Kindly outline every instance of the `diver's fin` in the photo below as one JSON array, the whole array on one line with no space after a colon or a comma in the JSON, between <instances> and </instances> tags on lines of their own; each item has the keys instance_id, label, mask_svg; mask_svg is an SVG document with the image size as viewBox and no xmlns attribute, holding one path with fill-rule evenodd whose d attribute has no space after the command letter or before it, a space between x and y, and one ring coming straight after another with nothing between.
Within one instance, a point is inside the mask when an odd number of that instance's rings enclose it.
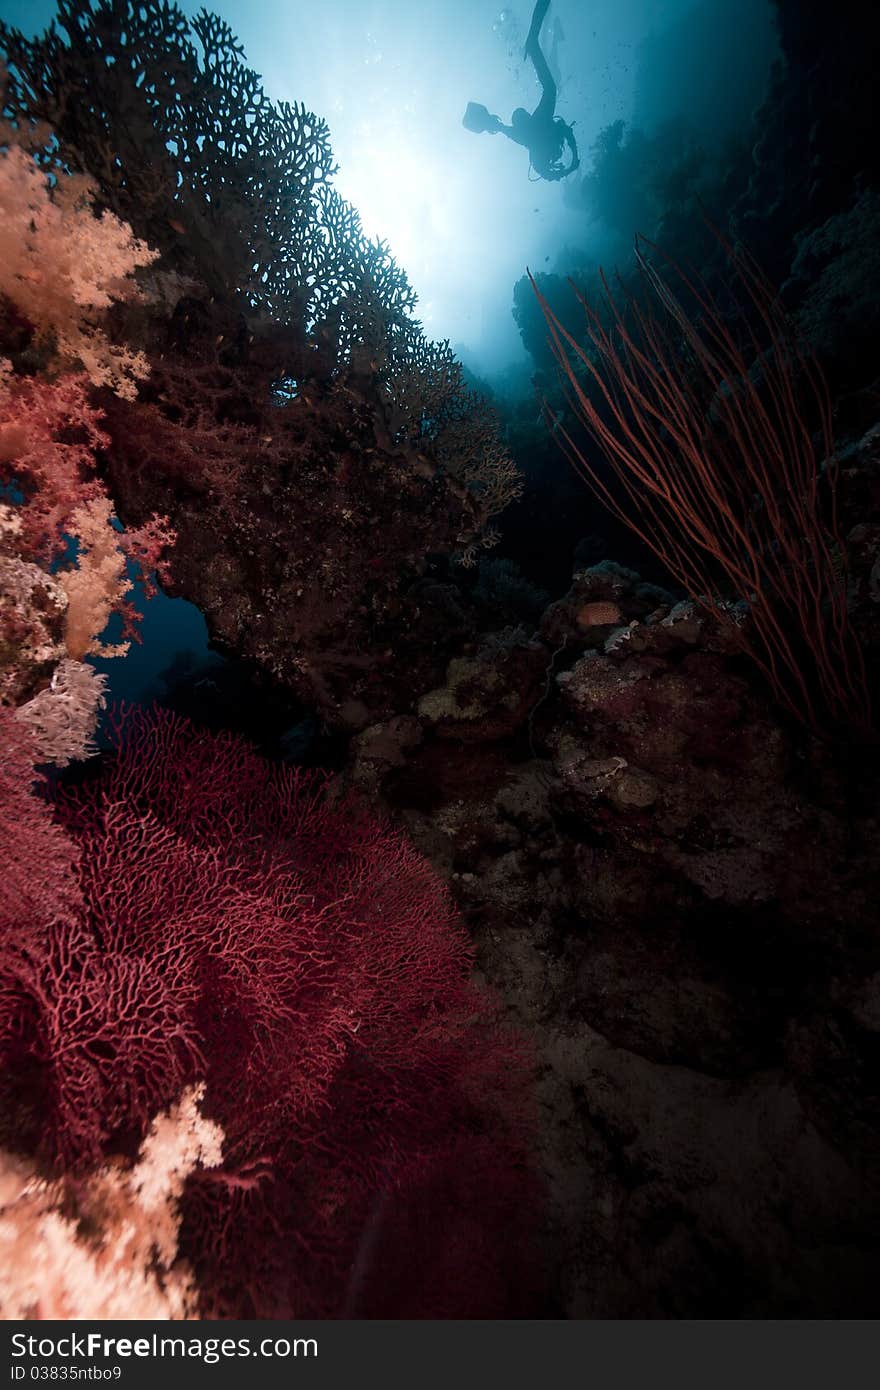
<instances>
[{"instance_id":1,"label":"diver's fin","mask_svg":"<svg viewBox=\"0 0 880 1390\"><path fill-rule=\"evenodd\" d=\"M493 116L484 105L474 102L468 102L461 124L472 133L483 133L492 129L496 124L498 118Z\"/></svg>"}]
</instances>

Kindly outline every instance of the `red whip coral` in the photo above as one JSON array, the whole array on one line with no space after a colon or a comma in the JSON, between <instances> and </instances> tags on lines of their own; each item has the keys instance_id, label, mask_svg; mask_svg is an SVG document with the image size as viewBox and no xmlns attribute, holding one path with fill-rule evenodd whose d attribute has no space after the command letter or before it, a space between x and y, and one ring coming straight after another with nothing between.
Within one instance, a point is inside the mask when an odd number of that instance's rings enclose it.
<instances>
[{"instance_id":1,"label":"red whip coral","mask_svg":"<svg viewBox=\"0 0 880 1390\"><path fill-rule=\"evenodd\" d=\"M552 423L560 444L596 496L660 558L679 585L722 624L760 669L779 703L815 732L852 727L862 734L870 730L871 716L863 657L848 624L844 549L836 514L837 467L833 447L830 400L821 372L803 348L769 284L745 253L729 246L719 235L734 272L737 324L732 327L702 279L667 260L663 272L640 249L659 250L641 237L635 252L646 290L645 302L619 306L603 277L608 325L573 285L585 312L586 345L579 343L557 317L533 278L531 282L549 328L549 344L569 388L574 415L585 425L619 484L617 491L564 425ZM749 623L739 624L717 592L722 585L731 598L748 603ZM822 437L817 450L811 434L813 416Z\"/></svg>"},{"instance_id":2,"label":"red whip coral","mask_svg":"<svg viewBox=\"0 0 880 1390\"><path fill-rule=\"evenodd\" d=\"M522 1047L499 1028L492 1005L467 983L471 952L443 884L404 838L346 801L330 801L323 776L266 764L234 736L208 734L167 713L134 712L117 722L117 754L99 775L61 796L58 814L81 854L78 877L85 908L50 928L47 947L7 956L6 996L16 1001L3 1040L8 1059L28 1064L39 1076L44 1141L67 1168L96 1162L112 1146L141 1137L154 1114L196 1079L206 1078L206 1112L227 1134L223 1168L193 1174L184 1194L180 1249L197 1273L207 1311L262 1316L394 1312L387 1299L405 1288L408 1308L447 1306L461 1314L499 1312L524 1280L518 1242L528 1198ZM466 1293L468 1268L449 1269L446 1235L467 1267L470 1248L481 1288ZM446 1272L425 1287L432 1263Z\"/></svg>"}]
</instances>

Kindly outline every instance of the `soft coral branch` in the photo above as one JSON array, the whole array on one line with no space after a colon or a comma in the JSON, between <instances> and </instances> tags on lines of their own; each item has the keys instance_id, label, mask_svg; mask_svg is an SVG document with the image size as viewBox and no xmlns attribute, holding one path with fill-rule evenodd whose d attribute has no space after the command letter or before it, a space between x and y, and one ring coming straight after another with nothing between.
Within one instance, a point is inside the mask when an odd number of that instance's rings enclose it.
<instances>
[{"instance_id":1,"label":"soft coral branch","mask_svg":"<svg viewBox=\"0 0 880 1390\"><path fill-rule=\"evenodd\" d=\"M81 365L94 385L104 385L130 400L136 396L137 381L149 373L145 355L109 340L103 327L104 313L114 301L130 299L139 293L132 272L155 261L157 254L134 236L131 229L107 210L97 217L90 206L95 189L89 180L58 170L53 186L30 154L16 143L17 132L8 126L0 134L9 141L0 151L0 293L33 329L42 347L65 365Z\"/></svg>"}]
</instances>

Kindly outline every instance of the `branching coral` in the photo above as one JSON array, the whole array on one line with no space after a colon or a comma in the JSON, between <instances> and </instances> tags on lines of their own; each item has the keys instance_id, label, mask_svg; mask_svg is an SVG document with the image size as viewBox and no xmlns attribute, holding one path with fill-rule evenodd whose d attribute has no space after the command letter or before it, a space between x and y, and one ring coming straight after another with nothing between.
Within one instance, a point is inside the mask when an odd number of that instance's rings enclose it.
<instances>
[{"instance_id":1,"label":"branching coral","mask_svg":"<svg viewBox=\"0 0 880 1390\"><path fill-rule=\"evenodd\" d=\"M243 49L224 20L203 10L190 22L176 5L153 0L138 5L106 0L84 6L72 0L60 0L55 25L41 38L30 41L8 24L0 23L0 43L10 70L9 108L16 121L46 121L60 140L62 156L98 181L105 203L178 268L198 266L198 277L216 294L240 294L244 303L270 313L276 320L310 328L334 308L356 324L358 295L368 311L372 298L393 316L404 313L414 302L412 291L384 247L364 238L356 212L328 184L334 170L326 123L297 103L269 103L258 76L243 62ZM85 85L90 93L88 104L74 98Z\"/></svg>"},{"instance_id":2,"label":"branching coral","mask_svg":"<svg viewBox=\"0 0 880 1390\"><path fill-rule=\"evenodd\" d=\"M140 394L148 415L137 424L115 408L113 487L125 517L143 521L149 509L169 514L178 531L193 537L193 553L178 552L180 589L203 607L216 637L288 679L305 666L315 669L325 715L333 714L335 689L352 681L354 654L386 640L373 634L400 608L399 592L427 552L470 554L493 539L487 524L520 489L487 403L468 390L448 344L430 344L412 315L416 295L385 244L365 238L357 213L332 187L333 162L325 123L300 105L271 104L226 22L202 11L191 24L174 4L97 1L86 7L62 0L56 29L33 41L0 23L0 44L9 64L8 113L21 126L48 120L59 142L42 157L83 171L98 184L102 202L163 254L153 279L161 285L135 326L153 364L153 380ZM170 495L160 474L148 499L142 495L143 442L147 437L175 475ZM211 535L211 558L198 551L199 537L188 513L187 459ZM168 318L162 298L180 275L191 285ZM268 509L286 535L254 535L251 523ZM316 633L315 617L330 598L334 631ZM273 611L293 641L261 631ZM306 478L302 456L324 461L321 478ZM329 650L351 654L338 673L326 668ZM284 551L299 563L294 576L280 560ZM90 103L75 99L85 82ZM241 555L255 558L242 574Z\"/></svg>"}]
</instances>

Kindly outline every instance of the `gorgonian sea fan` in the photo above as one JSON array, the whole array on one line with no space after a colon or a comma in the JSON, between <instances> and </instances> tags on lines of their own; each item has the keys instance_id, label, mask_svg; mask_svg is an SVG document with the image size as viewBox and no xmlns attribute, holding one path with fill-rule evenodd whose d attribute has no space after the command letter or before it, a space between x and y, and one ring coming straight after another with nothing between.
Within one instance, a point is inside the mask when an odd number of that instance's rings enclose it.
<instances>
[{"instance_id":1,"label":"gorgonian sea fan","mask_svg":"<svg viewBox=\"0 0 880 1390\"><path fill-rule=\"evenodd\" d=\"M32 735L11 709L0 707L0 888L0 962L5 961L5 951L19 948L24 940L42 943L49 923L57 916L76 916L82 907L77 878L78 848L54 821L51 808L40 793L43 784L33 769L37 751Z\"/></svg>"},{"instance_id":2,"label":"gorgonian sea fan","mask_svg":"<svg viewBox=\"0 0 880 1390\"><path fill-rule=\"evenodd\" d=\"M324 1315L489 1315L508 1311L527 1289L523 1215L534 1207L528 1166L524 1055L521 1043L499 1025L495 1006L467 982L472 952L442 881L404 838L347 798L332 800L323 775L266 763L233 734L207 734L168 712L132 711L116 719L115 751L99 774L58 796L57 813L80 854L77 878L85 907L50 926L44 950L12 958L8 968L5 1053L33 1078L28 1093L41 1095L43 1143L66 1170L85 1167L144 1133L154 1115L195 1079L206 1078L206 1112L227 1135L223 1167L193 1175L184 1194L181 1251L195 1268L207 1312L257 1316Z\"/></svg>"}]
</instances>

